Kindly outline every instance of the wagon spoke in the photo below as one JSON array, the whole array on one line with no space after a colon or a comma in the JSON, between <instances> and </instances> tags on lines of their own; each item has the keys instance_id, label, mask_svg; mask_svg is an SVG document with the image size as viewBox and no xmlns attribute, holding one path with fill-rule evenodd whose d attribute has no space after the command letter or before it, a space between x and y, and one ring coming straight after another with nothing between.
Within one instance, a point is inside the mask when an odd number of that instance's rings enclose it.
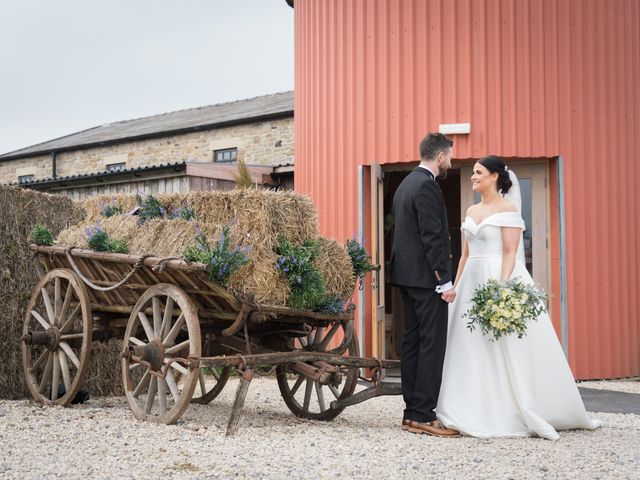
<instances>
[{"instance_id":1,"label":"wagon spoke","mask_svg":"<svg viewBox=\"0 0 640 480\"><path fill-rule=\"evenodd\" d=\"M54 401L58 398L58 388L60 376L60 364L58 360L59 356L58 352L53 352L53 367L51 389L51 400Z\"/></svg>"},{"instance_id":2,"label":"wagon spoke","mask_svg":"<svg viewBox=\"0 0 640 480\"><path fill-rule=\"evenodd\" d=\"M38 388L38 392L42 394L46 388L47 382L51 374L52 370L52 360L53 356L50 354L47 359L44 371Z\"/></svg>"},{"instance_id":3,"label":"wagon spoke","mask_svg":"<svg viewBox=\"0 0 640 480\"><path fill-rule=\"evenodd\" d=\"M174 301L171 297L167 296L164 314L161 327L158 335L161 339L165 338L168 332L170 324L172 317Z\"/></svg>"},{"instance_id":4,"label":"wagon spoke","mask_svg":"<svg viewBox=\"0 0 640 480\"><path fill-rule=\"evenodd\" d=\"M173 397L175 402L177 403L179 399L180 395L180 393L172 371L170 369L167 373L166 379L170 392Z\"/></svg>"},{"instance_id":5,"label":"wagon spoke","mask_svg":"<svg viewBox=\"0 0 640 480\"><path fill-rule=\"evenodd\" d=\"M309 378L307 378L307 380L304 399L303 409L307 411L309 410L311 395L313 390L313 386L314 382Z\"/></svg>"},{"instance_id":6,"label":"wagon spoke","mask_svg":"<svg viewBox=\"0 0 640 480\"><path fill-rule=\"evenodd\" d=\"M79 368L80 364L80 362L76 355L71 348L66 342L60 342L60 347L67 355L72 362L76 367L77 368Z\"/></svg>"},{"instance_id":7,"label":"wagon spoke","mask_svg":"<svg viewBox=\"0 0 640 480\"><path fill-rule=\"evenodd\" d=\"M333 385L328 385L331 391L336 399L339 399L340 395L340 393L338 389Z\"/></svg>"},{"instance_id":8,"label":"wagon spoke","mask_svg":"<svg viewBox=\"0 0 640 480\"><path fill-rule=\"evenodd\" d=\"M45 330L49 329L51 326L37 311L33 310L31 312L32 315Z\"/></svg>"},{"instance_id":9,"label":"wagon spoke","mask_svg":"<svg viewBox=\"0 0 640 480\"><path fill-rule=\"evenodd\" d=\"M189 373L187 369L180 364L176 362L172 362L170 366L179 372L184 375L186 375Z\"/></svg>"},{"instance_id":10,"label":"wagon spoke","mask_svg":"<svg viewBox=\"0 0 640 480\"><path fill-rule=\"evenodd\" d=\"M63 340L77 339L81 339L84 337L84 333L73 333L71 334L64 334L60 336L60 339Z\"/></svg>"},{"instance_id":11,"label":"wagon spoke","mask_svg":"<svg viewBox=\"0 0 640 480\"><path fill-rule=\"evenodd\" d=\"M320 342L323 336L324 331L324 327L317 327L316 332L314 338L314 340L312 344L313 346L317 346Z\"/></svg>"},{"instance_id":12,"label":"wagon spoke","mask_svg":"<svg viewBox=\"0 0 640 480\"><path fill-rule=\"evenodd\" d=\"M142 346L146 345L145 342L142 341L135 337L131 336L130 335L129 340L130 342L138 346Z\"/></svg>"},{"instance_id":13,"label":"wagon spoke","mask_svg":"<svg viewBox=\"0 0 640 480\"><path fill-rule=\"evenodd\" d=\"M163 346L172 345L185 322L185 317L182 312L171 329L163 341Z\"/></svg>"},{"instance_id":14,"label":"wagon spoke","mask_svg":"<svg viewBox=\"0 0 640 480\"><path fill-rule=\"evenodd\" d=\"M322 384L321 386L319 382L314 382L315 384L318 401L319 407L320 407L320 411L323 412L327 409L326 407L323 390L322 389Z\"/></svg>"},{"instance_id":15,"label":"wagon spoke","mask_svg":"<svg viewBox=\"0 0 640 480\"><path fill-rule=\"evenodd\" d=\"M60 278L56 276L54 283L54 317L53 322L55 326L57 320L59 315L62 303L61 292L61 285Z\"/></svg>"},{"instance_id":16,"label":"wagon spoke","mask_svg":"<svg viewBox=\"0 0 640 480\"><path fill-rule=\"evenodd\" d=\"M47 349L44 350L44 351L38 358L31 368L31 371L36 371L37 368L41 365L43 361L48 358L51 352Z\"/></svg>"},{"instance_id":17,"label":"wagon spoke","mask_svg":"<svg viewBox=\"0 0 640 480\"><path fill-rule=\"evenodd\" d=\"M319 349L318 350L322 351L326 350L327 346L334 336L335 334L341 326L341 324L339 323L334 323L331 328L327 333L327 334L317 347Z\"/></svg>"},{"instance_id":18,"label":"wagon spoke","mask_svg":"<svg viewBox=\"0 0 640 480\"><path fill-rule=\"evenodd\" d=\"M167 400L166 396L167 392L167 385L164 379L160 378L157 380L158 388L159 411L160 415L166 414L167 408Z\"/></svg>"},{"instance_id":19,"label":"wagon spoke","mask_svg":"<svg viewBox=\"0 0 640 480\"><path fill-rule=\"evenodd\" d=\"M73 298L73 285L69 282L64 298L64 300L61 308L57 315L57 324L61 324L67 313L70 303Z\"/></svg>"},{"instance_id":20,"label":"wagon spoke","mask_svg":"<svg viewBox=\"0 0 640 480\"><path fill-rule=\"evenodd\" d=\"M211 371L212 374L216 380L217 381L219 381L221 377L220 373L218 372L217 368L212 368Z\"/></svg>"},{"instance_id":21,"label":"wagon spoke","mask_svg":"<svg viewBox=\"0 0 640 480\"><path fill-rule=\"evenodd\" d=\"M145 332L149 341L153 341L155 337L154 332L144 312L141 311L137 313L141 324L142 325Z\"/></svg>"},{"instance_id":22,"label":"wagon spoke","mask_svg":"<svg viewBox=\"0 0 640 480\"><path fill-rule=\"evenodd\" d=\"M135 362L128 366L130 372L131 371L142 366L142 364L140 363L135 363Z\"/></svg>"},{"instance_id":23,"label":"wagon spoke","mask_svg":"<svg viewBox=\"0 0 640 480\"><path fill-rule=\"evenodd\" d=\"M165 349L165 354L172 354L181 350L189 346L190 342L190 340L186 340L169 348Z\"/></svg>"},{"instance_id":24,"label":"wagon spoke","mask_svg":"<svg viewBox=\"0 0 640 480\"><path fill-rule=\"evenodd\" d=\"M81 303L78 303L63 325L61 326L60 331L62 333L72 324L74 319L75 319L77 314L81 307Z\"/></svg>"},{"instance_id":25,"label":"wagon spoke","mask_svg":"<svg viewBox=\"0 0 640 480\"><path fill-rule=\"evenodd\" d=\"M291 394L293 397L305 379L306 378L304 375L300 374L297 379L295 383L291 389Z\"/></svg>"},{"instance_id":26,"label":"wagon spoke","mask_svg":"<svg viewBox=\"0 0 640 480\"><path fill-rule=\"evenodd\" d=\"M144 410L146 414L149 414L153 405L157 391L158 379L156 376L152 376L149 389L146 400Z\"/></svg>"},{"instance_id":27,"label":"wagon spoke","mask_svg":"<svg viewBox=\"0 0 640 480\"><path fill-rule=\"evenodd\" d=\"M133 392L133 396L137 398L143 390L147 388L151 379L151 374L147 371L146 371L136 386Z\"/></svg>"},{"instance_id":28,"label":"wagon spoke","mask_svg":"<svg viewBox=\"0 0 640 480\"><path fill-rule=\"evenodd\" d=\"M161 330L162 316L160 303L160 299L157 297L152 297L153 324L154 338L161 338Z\"/></svg>"},{"instance_id":29,"label":"wagon spoke","mask_svg":"<svg viewBox=\"0 0 640 480\"><path fill-rule=\"evenodd\" d=\"M62 352L58 352L58 357L60 365L66 392L70 391L71 387L71 379L69 367L66 355Z\"/></svg>"},{"instance_id":30,"label":"wagon spoke","mask_svg":"<svg viewBox=\"0 0 640 480\"><path fill-rule=\"evenodd\" d=\"M47 288L42 288L41 291L42 297L45 304L46 312L47 310L48 319L49 323L53 325L55 320L55 316L49 293L46 289Z\"/></svg>"},{"instance_id":31,"label":"wagon spoke","mask_svg":"<svg viewBox=\"0 0 640 480\"><path fill-rule=\"evenodd\" d=\"M308 343L307 338L303 337L302 337L298 339L303 347L309 346L308 345Z\"/></svg>"},{"instance_id":32,"label":"wagon spoke","mask_svg":"<svg viewBox=\"0 0 640 480\"><path fill-rule=\"evenodd\" d=\"M201 392L201 395L205 395L206 394L206 390L205 377L204 373L202 369L200 369L199 372L199 384Z\"/></svg>"}]
</instances>

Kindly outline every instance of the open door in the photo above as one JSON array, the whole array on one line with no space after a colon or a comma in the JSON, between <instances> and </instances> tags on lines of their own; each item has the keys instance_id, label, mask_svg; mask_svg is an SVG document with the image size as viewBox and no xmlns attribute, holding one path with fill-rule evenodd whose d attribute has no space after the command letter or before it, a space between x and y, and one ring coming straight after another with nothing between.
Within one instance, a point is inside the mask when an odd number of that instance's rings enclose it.
<instances>
[{"instance_id":1,"label":"open door","mask_svg":"<svg viewBox=\"0 0 640 480\"><path fill-rule=\"evenodd\" d=\"M384 194L383 173L381 167L376 163L372 163L371 168L371 223L372 227L371 238L371 249L372 263L380 268L372 272L372 286L373 290L372 303L372 356L380 359L385 358L385 276L384 231Z\"/></svg>"}]
</instances>

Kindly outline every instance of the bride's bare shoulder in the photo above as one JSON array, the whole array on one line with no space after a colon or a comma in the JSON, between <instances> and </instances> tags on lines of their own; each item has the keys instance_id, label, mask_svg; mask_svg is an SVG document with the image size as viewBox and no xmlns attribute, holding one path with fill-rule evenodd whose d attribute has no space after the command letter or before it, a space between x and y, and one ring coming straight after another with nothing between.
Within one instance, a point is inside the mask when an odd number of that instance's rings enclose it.
<instances>
[{"instance_id":1,"label":"bride's bare shoulder","mask_svg":"<svg viewBox=\"0 0 640 480\"><path fill-rule=\"evenodd\" d=\"M475 211L476 211L479 206L479 204L472 204L474 205L469 206L466 212L466 215L469 216Z\"/></svg>"},{"instance_id":2,"label":"bride's bare shoulder","mask_svg":"<svg viewBox=\"0 0 640 480\"><path fill-rule=\"evenodd\" d=\"M515 206L510 200L504 198L500 201L502 202L499 204L499 213L513 212L517 212L517 208Z\"/></svg>"}]
</instances>

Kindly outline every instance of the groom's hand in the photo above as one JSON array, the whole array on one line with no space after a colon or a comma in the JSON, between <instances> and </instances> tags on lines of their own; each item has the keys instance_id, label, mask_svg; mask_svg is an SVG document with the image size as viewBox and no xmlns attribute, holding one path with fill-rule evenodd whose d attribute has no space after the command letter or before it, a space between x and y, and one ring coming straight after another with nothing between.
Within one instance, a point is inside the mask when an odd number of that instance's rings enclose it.
<instances>
[{"instance_id":1,"label":"groom's hand","mask_svg":"<svg viewBox=\"0 0 640 480\"><path fill-rule=\"evenodd\" d=\"M444 301L448 303L452 303L455 299L456 295L456 293L455 289L451 289L444 292L442 292L441 297Z\"/></svg>"}]
</instances>

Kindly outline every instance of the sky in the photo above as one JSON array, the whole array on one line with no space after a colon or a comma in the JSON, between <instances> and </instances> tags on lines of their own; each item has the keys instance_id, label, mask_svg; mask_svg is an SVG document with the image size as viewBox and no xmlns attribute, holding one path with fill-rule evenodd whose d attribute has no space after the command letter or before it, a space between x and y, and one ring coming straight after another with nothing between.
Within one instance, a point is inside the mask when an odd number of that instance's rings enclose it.
<instances>
[{"instance_id":1,"label":"sky","mask_svg":"<svg viewBox=\"0 0 640 480\"><path fill-rule=\"evenodd\" d=\"M8 152L106 123L290 90L294 84L293 10L282 0L0 0L0 154Z\"/></svg>"}]
</instances>

